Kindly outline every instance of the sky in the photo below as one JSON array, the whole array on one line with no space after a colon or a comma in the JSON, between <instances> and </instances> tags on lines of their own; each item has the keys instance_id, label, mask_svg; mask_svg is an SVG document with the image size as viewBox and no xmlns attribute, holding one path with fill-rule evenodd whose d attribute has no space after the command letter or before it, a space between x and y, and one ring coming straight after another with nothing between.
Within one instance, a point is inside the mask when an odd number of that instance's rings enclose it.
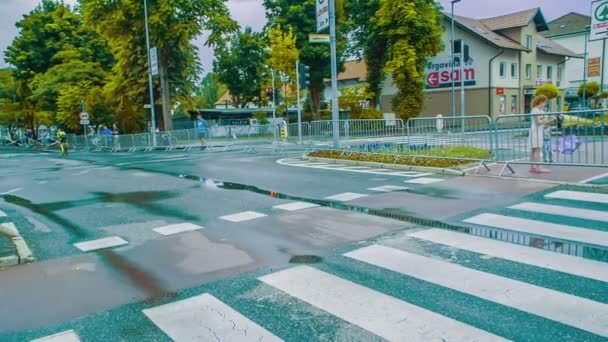
<instances>
[{"instance_id":1,"label":"sky","mask_svg":"<svg viewBox=\"0 0 608 342\"><path fill-rule=\"evenodd\" d=\"M486 18L511 13L536 7L540 7L547 21L550 21L571 12L576 12L590 15L591 0L462 0L455 5L455 14L475 18ZM18 33L15 23L36 6L40 0L0 0L0 17L4 18L0 23L0 51L4 51ZM265 23L263 0L228 0L228 5L234 19L238 21L242 27L250 26L255 30L261 30ZM204 38L196 40L195 44L200 50L201 62L206 73L212 70L213 51L203 46ZM444 7L446 11L450 11L450 0L438 0ZM0 61L0 68L7 67L3 55ZM74 4L77 0L63 0L68 4Z\"/></svg>"}]
</instances>

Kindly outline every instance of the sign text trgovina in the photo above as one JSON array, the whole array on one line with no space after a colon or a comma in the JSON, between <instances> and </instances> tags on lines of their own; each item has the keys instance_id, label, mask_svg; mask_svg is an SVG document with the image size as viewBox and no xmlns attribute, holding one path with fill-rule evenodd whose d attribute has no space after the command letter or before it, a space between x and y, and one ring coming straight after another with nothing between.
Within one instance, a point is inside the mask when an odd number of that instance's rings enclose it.
<instances>
[{"instance_id":1,"label":"sign text trgovina","mask_svg":"<svg viewBox=\"0 0 608 342\"><path fill-rule=\"evenodd\" d=\"M451 73L452 63L449 57L445 58L441 58L430 60L426 68L426 89L435 89L451 87L452 83ZM454 65L455 69L454 74L455 86L460 86L460 82L464 77L464 86L472 86L476 85L476 71L473 59L471 59L465 63L462 78L459 68L459 63L455 61Z\"/></svg>"},{"instance_id":2,"label":"sign text trgovina","mask_svg":"<svg viewBox=\"0 0 608 342\"><path fill-rule=\"evenodd\" d=\"M597 0L592 2L591 11L592 22L591 23L590 40L600 40L608 38L608 0Z\"/></svg>"},{"instance_id":3,"label":"sign text trgovina","mask_svg":"<svg viewBox=\"0 0 608 342\"><path fill-rule=\"evenodd\" d=\"M316 0L316 7L317 29L317 33L320 33L328 29L330 24L329 19L329 0Z\"/></svg>"}]
</instances>

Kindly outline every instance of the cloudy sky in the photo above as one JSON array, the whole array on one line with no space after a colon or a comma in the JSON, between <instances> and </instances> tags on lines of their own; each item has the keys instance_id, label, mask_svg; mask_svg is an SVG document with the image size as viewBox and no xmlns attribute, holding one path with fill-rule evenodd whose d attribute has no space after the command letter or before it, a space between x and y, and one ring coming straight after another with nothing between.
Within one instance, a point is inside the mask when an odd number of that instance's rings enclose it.
<instances>
[{"instance_id":1,"label":"cloudy sky","mask_svg":"<svg viewBox=\"0 0 608 342\"><path fill-rule=\"evenodd\" d=\"M570 12L577 12L589 15L591 0L463 0L455 5L455 14L477 18L483 18L501 15L540 6L546 19L550 21ZM39 2L39 0L0 0L0 14L3 19L0 23L0 50L4 51L18 33L14 24L25 14L32 10ZM262 0L228 0L228 4L233 17L243 26L249 26L258 31L264 26L265 18ZM201 39L195 43L201 48L201 60L205 71L211 71L213 52L203 47ZM450 0L439 0L448 12L450 9ZM3 57L0 61L0 67L6 67ZM69 4L74 4L77 0L64 0Z\"/></svg>"}]
</instances>

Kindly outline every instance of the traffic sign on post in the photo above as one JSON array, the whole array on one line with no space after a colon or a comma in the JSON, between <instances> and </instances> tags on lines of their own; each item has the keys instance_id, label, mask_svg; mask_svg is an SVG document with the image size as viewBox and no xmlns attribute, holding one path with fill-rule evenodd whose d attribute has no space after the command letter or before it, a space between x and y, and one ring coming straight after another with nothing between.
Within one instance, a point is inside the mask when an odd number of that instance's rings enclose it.
<instances>
[{"instance_id":1,"label":"traffic sign on post","mask_svg":"<svg viewBox=\"0 0 608 342\"><path fill-rule=\"evenodd\" d=\"M90 124L90 120L88 119L81 119L80 122L81 125L88 125Z\"/></svg>"},{"instance_id":2,"label":"traffic sign on post","mask_svg":"<svg viewBox=\"0 0 608 342\"><path fill-rule=\"evenodd\" d=\"M608 38L608 0L597 0L592 2L591 15L592 19L590 37L590 41L596 40L600 40Z\"/></svg>"},{"instance_id":3,"label":"traffic sign on post","mask_svg":"<svg viewBox=\"0 0 608 342\"><path fill-rule=\"evenodd\" d=\"M83 120L88 120L89 118L89 114L86 112L81 112L79 115L80 119Z\"/></svg>"},{"instance_id":4,"label":"traffic sign on post","mask_svg":"<svg viewBox=\"0 0 608 342\"><path fill-rule=\"evenodd\" d=\"M153 76L158 75L159 71L158 66L158 58L157 49L158 48L154 47L150 49L150 57L151 69L151 73Z\"/></svg>"},{"instance_id":5,"label":"traffic sign on post","mask_svg":"<svg viewBox=\"0 0 608 342\"><path fill-rule=\"evenodd\" d=\"M330 24L329 11L329 0L316 0L316 4L317 32L318 33L322 32L328 28Z\"/></svg>"}]
</instances>

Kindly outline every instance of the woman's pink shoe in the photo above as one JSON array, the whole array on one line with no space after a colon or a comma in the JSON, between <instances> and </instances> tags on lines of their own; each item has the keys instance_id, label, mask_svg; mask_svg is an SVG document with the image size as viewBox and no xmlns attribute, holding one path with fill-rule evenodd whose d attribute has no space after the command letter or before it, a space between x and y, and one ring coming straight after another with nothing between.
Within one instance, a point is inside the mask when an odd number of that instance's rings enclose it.
<instances>
[{"instance_id":1,"label":"woman's pink shoe","mask_svg":"<svg viewBox=\"0 0 608 342\"><path fill-rule=\"evenodd\" d=\"M544 168L538 168L537 171L539 173L550 173L551 171L551 170Z\"/></svg>"},{"instance_id":2,"label":"woman's pink shoe","mask_svg":"<svg viewBox=\"0 0 608 342\"><path fill-rule=\"evenodd\" d=\"M529 172L534 173L539 173L539 168L537 167L531 167L529 171Z\"/></svg>"}]
</instances>

